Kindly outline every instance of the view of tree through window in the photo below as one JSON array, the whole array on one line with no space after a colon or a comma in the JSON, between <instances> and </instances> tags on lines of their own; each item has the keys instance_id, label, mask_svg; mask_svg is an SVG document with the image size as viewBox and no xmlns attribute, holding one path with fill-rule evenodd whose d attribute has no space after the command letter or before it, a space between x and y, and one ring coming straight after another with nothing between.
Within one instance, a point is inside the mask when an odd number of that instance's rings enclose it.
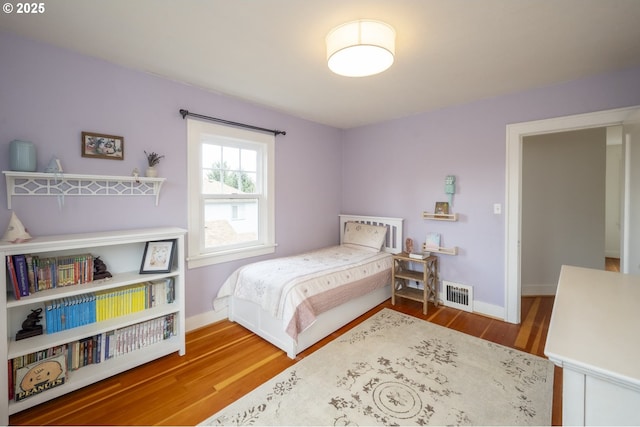
<instances>
[{"instance_id":1,"label":"view of tree through window","mask_svg":"<svg viewBox=\"0 0 640 427\"><path fill-rule=\"evenodd\" d=\"M226 162L215 162L212 166L212 170L207 175L208 182L221 182L244 193L254 193L256 189L256 185L247 172L241 171L231 171Z\"/></svg>"}]
</instances>

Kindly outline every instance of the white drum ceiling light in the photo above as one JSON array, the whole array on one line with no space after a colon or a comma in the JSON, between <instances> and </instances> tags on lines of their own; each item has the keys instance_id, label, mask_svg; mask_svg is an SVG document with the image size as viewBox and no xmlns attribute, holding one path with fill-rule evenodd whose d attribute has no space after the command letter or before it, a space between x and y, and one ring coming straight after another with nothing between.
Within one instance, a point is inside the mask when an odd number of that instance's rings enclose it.
<instances>
[{"instance_id":1,"label":"white drum ceiling light","mask_svg":"<svg viewBox=\"0 0 640 427\"><path fill-rule=\"evenodd\" d=\"M343 24L330 31L326 38L328 68L336 74L351 77L362 77L377 74L389 68L394 63L395 45L395 30L387 24L379 21L369 20L358 20Z\"/></svg>"}]
</instances>

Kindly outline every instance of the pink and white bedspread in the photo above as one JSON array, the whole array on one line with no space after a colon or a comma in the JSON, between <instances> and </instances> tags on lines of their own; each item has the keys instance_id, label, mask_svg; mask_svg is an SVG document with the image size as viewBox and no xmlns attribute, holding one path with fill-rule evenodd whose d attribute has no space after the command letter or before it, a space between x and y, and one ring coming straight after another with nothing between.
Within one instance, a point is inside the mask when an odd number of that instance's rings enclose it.
<instances>
[{"instance_id":1,"label":"pink and white bedspread","mask_svg":"<svg viewBox=\"0 0 640 427\"><path fill-rule=\"evenodd\" d=\"M236 270L225 282L219 292L216 305L232 296L254 302L276 319L282 319L284 330L295 340L300 333L314 322L317 315L341 304L348 300L389 284L391 276L392 258L389 253L375 252L350 245L341 245L326 248L294 256L278 258L246 265Z\"/></svg>"}]
</instances>

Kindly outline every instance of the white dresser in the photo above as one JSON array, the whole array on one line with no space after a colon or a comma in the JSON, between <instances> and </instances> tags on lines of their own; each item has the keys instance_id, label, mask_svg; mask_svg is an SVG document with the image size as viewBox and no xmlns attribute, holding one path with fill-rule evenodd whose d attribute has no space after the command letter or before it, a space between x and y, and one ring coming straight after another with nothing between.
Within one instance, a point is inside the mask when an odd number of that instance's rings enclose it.
<instances>
[{"instance_id":1,"label":"white dresser","mask_svg":"<svg viewBox=\"0 0 640 427\"><path fill-rule=\"evenodd\" d=\"M563 425L640 425L640 276L635 276L571 266L562 266L546 343L545 353L550 360L563 369Z\"/></svg>"}]
</instances>

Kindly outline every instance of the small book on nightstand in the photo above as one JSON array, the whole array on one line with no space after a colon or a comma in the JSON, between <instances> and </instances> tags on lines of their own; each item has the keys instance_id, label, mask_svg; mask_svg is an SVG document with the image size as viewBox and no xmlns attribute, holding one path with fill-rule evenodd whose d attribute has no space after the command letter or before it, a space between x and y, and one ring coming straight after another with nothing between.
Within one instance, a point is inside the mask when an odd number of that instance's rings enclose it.
<instances>
[{"instance_id":1,"label":"small book on nightstand","mask_svg":"<svg viewBox=\"0 0 640 427\"><path fill-rule=\"evenodd\" d=\"M425 252L421 253L411 253L410 252L409 257L413 259L417 259L421 260L425 259L430 256L430 252Z\"/></svg>"}]
</instances>

